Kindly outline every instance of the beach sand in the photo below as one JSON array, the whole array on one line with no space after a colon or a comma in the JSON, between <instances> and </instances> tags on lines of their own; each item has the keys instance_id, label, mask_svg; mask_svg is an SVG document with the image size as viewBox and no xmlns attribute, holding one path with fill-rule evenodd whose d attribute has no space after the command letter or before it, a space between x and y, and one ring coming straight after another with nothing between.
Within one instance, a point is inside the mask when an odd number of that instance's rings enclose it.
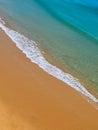
<instances>
[{"instance_id":1,"label":"beach sand","mask_svg":"<svg viewBox=\"0 0 98 130\"><path fill-rule=\"evenodd\" d=\"M30 62L30 60L26 58L24 54L22 53L2 30L0 30L0 130L98 130L98 110L96 110L94 106L91 104L79 93L67 85L51 76L46 73L42 70L36 65Z\"/></svg>"}]
</instances>

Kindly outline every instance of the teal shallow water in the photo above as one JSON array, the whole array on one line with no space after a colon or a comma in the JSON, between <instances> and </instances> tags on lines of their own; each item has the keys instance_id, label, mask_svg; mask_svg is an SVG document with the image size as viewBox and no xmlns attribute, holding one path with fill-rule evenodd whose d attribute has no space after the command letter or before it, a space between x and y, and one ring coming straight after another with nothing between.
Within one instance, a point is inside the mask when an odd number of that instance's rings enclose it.
<instances>
[{"instance_id":1,"label":"teal shallow water","mask_svg":"<svg viewBox=\"0 0 98 130\"><path fill-rule=\"evenodd\" d=\"M82 3L77 0L77 2L73 2L66 0L63 1L59 0L55 0L51 1L47 0L28 0L30 1L26 0L14 0L16 1L10 0L0 0L0 11L1 15L4 14L4 20L8 23L10 27L32 39L36 41L38 41L38 43L44 52L50 56L54 62L64 70L66 71L66 67L67 68L74 74L81 79L84 83L88 83L95 91L97 97L98 94L98 40L98 9L97 4L92 4L88 2L85 0L83 0L87 2Z\"/></svg>"}]
</instances>

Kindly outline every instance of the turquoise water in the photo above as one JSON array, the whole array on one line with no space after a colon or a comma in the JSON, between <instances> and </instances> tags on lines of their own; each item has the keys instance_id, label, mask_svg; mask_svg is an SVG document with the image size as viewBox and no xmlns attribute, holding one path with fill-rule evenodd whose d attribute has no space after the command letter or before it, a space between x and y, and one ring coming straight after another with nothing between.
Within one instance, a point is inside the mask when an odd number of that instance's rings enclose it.
<instances>
[{"instance_id":1,"label":"turquoise water","mask_svg":"<svg viewBox=\"0 0 98 130\"><path fill-rule=\"evenodd\" d=\"M37 41L37 43L45 53L49 55L49 57L54 64L58 66L63 70L66 72L68 70L86 84L90 84L88 85L95 89L96 97L98 94L98 2L95 0L89 2L88 0L51 0L53 1L45 0L0 0L0 14L3 18L8 24L11 28L23 34L29 38L35 41Z\"/></svg>"}]
</instances>

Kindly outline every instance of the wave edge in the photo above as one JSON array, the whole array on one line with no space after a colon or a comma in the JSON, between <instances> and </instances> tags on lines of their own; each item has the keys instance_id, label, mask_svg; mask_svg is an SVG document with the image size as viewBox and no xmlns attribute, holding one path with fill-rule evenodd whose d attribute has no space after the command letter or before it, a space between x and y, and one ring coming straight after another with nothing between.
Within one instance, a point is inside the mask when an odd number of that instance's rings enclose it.
<instances>
[{"instance_id":1,"label":"wave edge","mask_svg":"<svg viewBox=\"0 0 98 130\"><path fill-rule=\"evenodd\" d=\"M46 60L37 46L36 42L32 40L29 40L28 38L21 34L13 30L12 30L6 26L5 25L5 21L3 21L0 17L0 27L10 38L16 45L26 56L26 57L30 59L31 61L32 62L36 64L46 72L56 78L62 81L70 86L90 99L89 101L89 103L91 99L94 102L98 103L98 101L93 95L89 93L85 87L79 82L80 81L71 75L72 74L66 73L64 72L55 66L54 66L51 64ZM96 108L97 110L98 108L98 107Z\"/></svg>"}]
</instances>

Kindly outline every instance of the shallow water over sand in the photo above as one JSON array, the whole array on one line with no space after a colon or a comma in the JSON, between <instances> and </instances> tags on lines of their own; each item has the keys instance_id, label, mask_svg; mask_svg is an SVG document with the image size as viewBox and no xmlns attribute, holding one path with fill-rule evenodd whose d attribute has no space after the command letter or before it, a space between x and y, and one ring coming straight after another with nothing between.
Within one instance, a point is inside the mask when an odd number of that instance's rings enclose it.
<instances>
[{"instance_id":1,"label":"shallow water over sand","mask_svg":"<svg viewBox=\"0 0 98 130\"><path fill-rule=\"evenodd\" d=\"M54 65L60 66L60 68L66 72L66 68L68 68L75 76L80 78L85 84L88 84L95 90L96 96L98 95L98 40L98 19L97 14L98 10L96 6L97 6L97 2L96 4L91 4L87 2L87 0L83 2L76 1L76 3L65 0L61 2L61 0L55 0L51 1L47 0L28 0L30 1L26 0L25 1L21 0L14 0L16 1L10 0L0 0L0 9L2 12L2 14L5 14L4 20L7 21L8 25L13 29L23 34L29 38L37 42L45 53L49 55L56 64Z\"/></svg>"}]
</instances>

